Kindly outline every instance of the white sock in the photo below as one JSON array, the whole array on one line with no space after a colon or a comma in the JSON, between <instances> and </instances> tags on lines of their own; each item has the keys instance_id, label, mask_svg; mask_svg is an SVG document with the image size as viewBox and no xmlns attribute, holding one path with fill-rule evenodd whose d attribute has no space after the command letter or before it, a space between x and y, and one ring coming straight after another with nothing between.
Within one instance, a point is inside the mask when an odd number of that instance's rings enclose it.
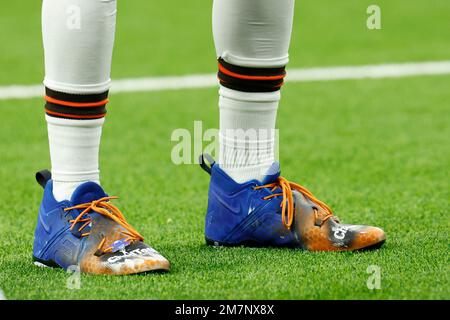
<instances>
[{"instance_id":1,"label":"white sock","mask_svg":"<svg viewBox=\"0 0 450 320\"><path fill-rule=\"evenodd\" d=\"M221 86L219 91L220 125L220 148L219 163L220 167L238 183L242 183L252 179L262 180L269 168L275 160L275 126L278 104L280 97L280 91L270 92L259 92L255 93L238 91L226 88Z\"/></svg>"},{"instance_id":2,"label":"white sock","mask_svg":"<svg viewBox=\"0 0 450 320\"><path fill-rule=\"evenodd\" d=\"M78 94L90 94L101 93L108 90L110 86L110 72L115 34L116 16L116 0L44 0L42 7L42 30L45 59L45 77L44 82L45 86L59 92Z\"/></svg>"},{"instance_id":3,"label":"white sock","mask_svg":"<svg viewBox=\"0 0 450 320\"><path fill-rule=\"evenodd\" d=\"M104 118L92 120L76 120L51 117L46 115L52 167L53 191L54 196L57 201L69 200L74 190L82 183L88 181L93 181L99 184L99 167L98 160L100 141Z\"/></svg>"}]
</instances>

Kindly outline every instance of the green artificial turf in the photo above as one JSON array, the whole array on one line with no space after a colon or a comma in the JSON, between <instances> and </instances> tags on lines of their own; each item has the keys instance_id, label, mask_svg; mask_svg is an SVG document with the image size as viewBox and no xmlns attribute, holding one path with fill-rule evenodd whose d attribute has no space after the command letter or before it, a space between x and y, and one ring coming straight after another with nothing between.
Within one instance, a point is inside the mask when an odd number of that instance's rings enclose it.
<instances>
[{"instance_id":1,"label":"green artificial turf","mask_svg":"<svg viewBox=\"0 0 450 320\"><path fill-rule=\"evenodd\" d=\"M0 287L8 299L408 299L449 299L448 230L450 148L449 143L450 76L434 76L376 80L339 81L285 84L277 123L280 130L280 159L284 176L305 186L330 205L344 222L378 225L387 231L387 241L382 250L356 253L313 253L287 249L241 248L210 248L204 244L203 226L207 200L208 176L196 165L174 165L171 161L171 133L178 128L193 129L193 120L201 120L205 129L218 127L217 92L215 88L112 95L101 148L102 183L109 194L121 196L116 203L147 241L172 262L171 273L117 277L82 275L80 290L66 289L68 274L62 270L36 268L31 261L33 235L42 189L34 182L34 172L50 166L42 99L0 101L2 117L0 129ZM379 1L384 19L382 30L368 31L365 27L367 1L312 1L298 1L291 54L291 67L358 64L449 59L448 21L442 14L450 9L446 1ZM119 1L118 30L113 72L115 78L140 76L185 74L214 71L215 65L210 26L210 1L194 0L180 10L173 10L173 2ZM10 9L0 11L0 31L9 47L0 52L0 85L36 83L42 79L42 57L39 27L39 1L28 1L26 6L18 2L3 4ZM366 270L371 264L381 267L381 290L368 290Z\"/></svg>"},{"instance_id":2,"label":"green artificial turf","mask_svg":"<svg viewBox=\"0 0 450 320\"><path fill-rule=\"evenodd\" d=\"M109 193L122 196L118 203L132 224L159 250L171 260L173 267L169 274L117 277L83 275L81 290L66 290L67 274L61 270L47 270L34 267L31 262L33 232L41 191L33 178L34 171L49 166L45 124L39 105L40 99L21 101L0 101L0 108L8 121L1 126L2 148L0 174L5 187L0 190L0 210L2 217L0 225L0 286L9 298L61 298L66 299L109 298L156 299L177 298L274 298L287 299L310 298L413 298L449 298L448 239L448 172L450 152L448 146L449 127L445 116L450 102L450 77L431 77L388 80L350 81L287 85L279 114L280 142L280 158L284 175L307 186L323 200L330 204L344 221L377 225L385 229L389 239L380 251L357 253L313 253L284 249L214 248L206 247L203 238L203 221L207 198L208 176L196 165L175 166L170 160L172 130L179 127L191 128L194 120L203 120L205 128L217 126L216 89L113 95L101 151L102 181ZM380 290L369 290L366 286L368 265L379 265L382 274Z\"/></svg>"}]
</instances>

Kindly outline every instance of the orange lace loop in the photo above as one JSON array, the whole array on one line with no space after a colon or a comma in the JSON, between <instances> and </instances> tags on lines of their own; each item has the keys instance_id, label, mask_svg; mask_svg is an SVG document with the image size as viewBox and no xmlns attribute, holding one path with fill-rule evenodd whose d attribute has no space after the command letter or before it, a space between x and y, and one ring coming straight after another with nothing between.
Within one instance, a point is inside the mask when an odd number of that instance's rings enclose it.
<instances>
[{"instance_id":1,"label":"orange lace loop","mask_svg":"<svg viewBox=\"0 0 450 320\"><path fill-rule=\"evenodd\" d=\"M302 186L298 184L289 181L283 177L278 177L276 182L268 184L255 187L254 189L271 188L272 192L279 188L281 189L282 193L276 193L263 197L264 200L280 196L283 198L281 203L282 211L282 222L284 226L288 229L290 229L292 225L294 217L294 206L293 195L292 190L296 190L302 193L306 197L324 210L326 214L322 213L320 217L319 211L317 208L313 208L316 216L316 219L320 219L320 226L333 215L331 208L323 202L316 198L309 190Z\"/></svg>"},{"instance_id":2,"label":"orange lace loop","mask_svg":"<svg viewBox=\"0 0 450 320\"><path fill-rule=\"evenodd\" d=\"M72 224L69 230L73 230L76 224L80 222L85 222L78 228L78 232L81 232L84 228L90 224L92 219L88 216L84 217L89 211L93 211L111 219L127 230L121 232L126 236L125 241L144 240L144 238L126 221L124 216L118 208L110 203L109 200L119 198L115 196L109 196L87 203L85 203L63 209L64 211L68 211L76 209L85 209L74 219L68 221ZM105 236L100 243L98 249L102 248L106 241ZM88 236L91 232L81 233L82 237ZM113 249L110 247L102 251L107 253Z\"/></svg>"}]
</instances>

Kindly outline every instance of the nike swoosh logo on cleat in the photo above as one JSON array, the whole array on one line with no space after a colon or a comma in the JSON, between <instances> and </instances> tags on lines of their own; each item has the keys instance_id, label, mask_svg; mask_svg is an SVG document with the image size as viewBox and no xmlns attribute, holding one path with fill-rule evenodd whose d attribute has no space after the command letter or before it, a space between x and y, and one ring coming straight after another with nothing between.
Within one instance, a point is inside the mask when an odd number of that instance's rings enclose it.
<instances>
[{"instance_id":1,"label":"nike swoosh logo on cleat","mask_svg":"<svg viewBox=\"0 0 450 320\"><path fill-rule=\"evenodd\" d=\"M44 215L47 216L49 215L49 212L48 212L44 214L39 213L39 221L42 226L47 233L50 233L51 231L51 226L46 223L43 217Z\"/></svg>"},{"instance_id":2,"label":"nike swoosh logo on cleat","mask_svg":"<svg viewBox=\"0 0 450 320\"><path fill-rule=\"evenodd\" d=\"M242 211L241 204L239 204L236 206L232 206L218 195L217 193L213 191L214 195L218 202L231 212L236 215L239 215L241 212Z\"/></svg>"}]
</instances>

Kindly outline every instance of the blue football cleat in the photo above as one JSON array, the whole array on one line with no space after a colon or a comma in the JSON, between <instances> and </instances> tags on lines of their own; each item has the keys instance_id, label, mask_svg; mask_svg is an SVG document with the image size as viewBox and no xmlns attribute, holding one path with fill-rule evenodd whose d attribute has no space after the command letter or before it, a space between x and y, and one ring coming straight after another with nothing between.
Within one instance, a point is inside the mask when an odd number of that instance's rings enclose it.
<instances>
[{"instance_id":1,"label":"blue football cleat","mask_svg":"<svg viewBox=\"0 0 450 320\"><path fill-rule=\"evenodd\" d=\"M209 155L203 154L200 159L200 166L211 175L208 199L208 205L205 223L205 236L207 244L218 246L239 246L243 245L256 246L293 247L314 251L338 251L368 249L379 248L385 241L385 234L382 229L370 226L341 224L327 205L313 196L307 189L280 176L279 164L275 162L269 170L263 181L252 180L241 184L237 183L220 168Z\"/></svg>"},{"instance_id":2,"label":"blue football cleat","mask_svg":"<svg viewBox=\"0 0 450 320\"><path fill-rule=\"evenodd\" d=\"M71 266L77 266L81 272L95 274L104 274L119 275L140 273L157 270L168 271L171 265L165 258L152 248L143 243L143 237L132 227L126 221L123 215L117 207L111 204L110 200L117 198L108 196L99 185L93 182L87 182L80 185L74 192L70 201L57 202L54 198L52 190L53 185L50 172L46 170L36 173L36 178L39 184L44 187L44 196L40 206L34 241L33 256L36 265L43 266L67 268Z\"/></svg>"}]
</instances>

